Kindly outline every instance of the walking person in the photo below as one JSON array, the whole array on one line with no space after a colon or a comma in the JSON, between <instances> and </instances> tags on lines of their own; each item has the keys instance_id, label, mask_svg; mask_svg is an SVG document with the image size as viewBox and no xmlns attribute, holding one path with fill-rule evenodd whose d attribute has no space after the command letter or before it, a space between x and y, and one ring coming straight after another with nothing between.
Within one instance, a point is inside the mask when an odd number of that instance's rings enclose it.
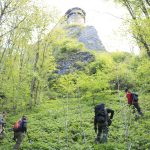
<instances>
[{"instance_id":1,"label":"walking person","mask_svg":"<svg viewBox=\"0 0 150 150\"><path fill-rule=\"evenodd\" d=\"M5 127L5 123L6 125L5 120L5 112L2 112L0 115L0 139L3 139L5 135L5 128L4 130Z\"/></svg>"},{"instance_id":2,"label":"walking person","mask_svg":"<svg viewBox=\"0 0 150 150\"><path fill-rule=\"evenodd\" d=\"M26 116L22 116L22 118L15 123L13 127L14 134L14 138L13 138L16 143L15 144L13 148L13 150L18 150L21 144L22 143L26 133L27 133L27 120Z\"/></svg>"},{"instance_id":3,"label":"walking person","mask_svg":"<svg viewBox=\"0 0 150 150\"><path fill-rule=\"evenodd\" d=\"M94 126L95 133L97 133L96 143L105 143L107 142L107 138L109 130L109 126L111 125L114 114L114 110L107 108L105 108L105 104L101 103L102 104L97 105L95 108ZM97 131L98 129L98 133Z\"/></svg>"},{"instance_id":4,"label":"walking person","mask_svg":"<svg viewBox=\"0 0 150 150\"><path fill-rule=\"evenodd\" d=\"M128 88L126 88L125 91L129 106L133 106L133 110L134 114L136 109L138 113L138 114L142 116L143 116L143 112L142 114L141 109L138 102L139 98L138 100L138 95L134 93L130 92Z\"/></svg>"}]
</instances>

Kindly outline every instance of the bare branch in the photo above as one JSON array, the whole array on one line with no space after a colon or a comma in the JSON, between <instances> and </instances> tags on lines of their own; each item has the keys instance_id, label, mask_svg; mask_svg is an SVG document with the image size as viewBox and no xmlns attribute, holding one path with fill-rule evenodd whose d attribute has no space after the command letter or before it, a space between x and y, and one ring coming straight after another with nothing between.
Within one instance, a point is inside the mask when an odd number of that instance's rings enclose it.
<instances>
[{"instance_id":1,"label":"bare branch","mask_svg":"<svg viewBox=\"0 0 150 150\"><path fill-rule=\"evenodd\" d=\"M13 1L9 1L7 4L5 1L4 6L2 9L2 5L1 3L1 8L0 21L0 23L2 19L5 13L5 12L8 8L12 2Z\"/></svg>"},{"instance_id":2,"label":"bare branch","mask_svg":"<svg viewBox=\"0 0 150 150\"><path fill-rule=\"evenodd\" d=\"M0 34L0 38L4 36L17 28L18 28L18 27L26 18L25 16L24 19L23 19L14 27L10 30L1 35Z\"/></svg>"},{"instance_id":3,"label":"bare branch","mask_svg":"<svg viewBox=\"0 0 150 150\"><path fill-rule=\"evenodd\" d=\"M146 0L146 2L150 7L150 0Z\"/></svg>"},{"instance_id":4,"label":"bare branch","mask_svg":"<svg viewBox=\"0 0 150 150\"><path fill-rule=\"evenodd\" d=\"M149 14L147 9L143 1L144 0L139 1L141 2L141 9L147 18L149 18Z\"/></svg>"}]
</instances>

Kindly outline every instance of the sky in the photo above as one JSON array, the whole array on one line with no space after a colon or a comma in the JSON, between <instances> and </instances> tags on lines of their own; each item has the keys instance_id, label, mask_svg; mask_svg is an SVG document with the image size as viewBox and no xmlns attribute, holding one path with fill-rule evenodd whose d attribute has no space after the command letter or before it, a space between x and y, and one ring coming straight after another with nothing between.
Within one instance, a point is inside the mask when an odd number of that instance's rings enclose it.
<instances>
[{"instance_id":1,"label":"sky","mask_svg":"<svg viewBox=\"0 0 150 150\"><path fill-rule=\"evenodd\" d=\"M122 18L126 18L127 13L126 9L121 6L114 3L113 0L42 0L43 5L46 5L47 9L47 10L54 7L58 9L60 13L60 17L61 15L63 16L68 9L75 7L79 7L85 11L86 13L86 25L91 25L95 27L101 40L107 51L122 51L133 52L138 53L138 49L131 37L131 35L129 35L125 36L125 31L123 27L123 23L124 23Z\"/></svg>"}]
</instances>

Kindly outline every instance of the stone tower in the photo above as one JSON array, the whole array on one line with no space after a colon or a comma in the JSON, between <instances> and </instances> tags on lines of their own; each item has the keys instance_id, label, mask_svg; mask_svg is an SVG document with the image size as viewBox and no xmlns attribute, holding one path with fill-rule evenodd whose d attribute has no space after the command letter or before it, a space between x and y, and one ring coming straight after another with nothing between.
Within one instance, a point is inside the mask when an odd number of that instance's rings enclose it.
<instances>
[{"instance_id":1,"label":"stone tower","mask_svg":"<svg viewBox=\"0 0 150 150\"><path fill-rule=\"evenodd\" d=\"M97 33L97 31L94 26L87 26L85 25L86 19L86 12L80 8L79 7L75 7L73 8L68 10L65 14L65 24L67 24L66 28L68 31L69 36L73 36L79 40L79 42L82 42L85 46L87 49L91 50L102 51L106 51L104 46L101 41Z\"/></svg>"},{"instance_id":2,"label":"stone tower","mask_svg":"<svg viewBox=\"0 0 150 150\"><path fill-rule=\"evenodd\" d=\"M84 25L85 23L85 18L86 14L85 11L80 8L76 7L75 8L69 9L65 14L66 18L67 16L66 22L67 20L67 24L73 24Z\"/></svg>"}]
</instances>

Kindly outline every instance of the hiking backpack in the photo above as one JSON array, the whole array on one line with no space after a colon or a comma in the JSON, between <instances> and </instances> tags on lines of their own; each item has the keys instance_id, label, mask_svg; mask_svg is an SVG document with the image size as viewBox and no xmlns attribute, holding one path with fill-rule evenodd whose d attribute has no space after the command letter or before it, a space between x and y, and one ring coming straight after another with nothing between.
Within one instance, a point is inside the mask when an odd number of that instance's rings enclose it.
<instances>
[{"instance_id":1,"label":"hiking backpack","mask_svg":"<svg viewBox=\"0 0 150 150\"><path fill-rule=\"evenodd\" d=\"M2 135L3 131L3 127L1 123L0 125L0 135Z\"/></svg>"},{"instance_id":2,"label":"hiking backpack","mask_svg":"<svg viewBox=\"0 0 150 150\"><path fill-rule=\"evenodd\" d=\"M107 112L104 107L104 104L100 104L96 106L95 109L95 118L97 123L104 123L107 119Z\"/></svg>"},{"instance_id":3,"label":"hiking backpack","mask_svg":"<svg viewBox=\"0 0 150 150\"><path fill-rule=\"evenodd\" d=\"M3 131L3 119L1 115L0 118L0 135Z\"/></svg>"},{"instance_id":4,"label":"hiking backpack","mask_svg":"<svg viewBox=\"0 0 150 150\"><path fill-rule=\"evenodd\" d=\"M133 102L138 102L138 94L132 93Z\"/></svg>"},{"instance_id":5,"label":"hiking backpack","mask_svg":"<svg viewBox=\"0 0 150 150\"><path fill-rule=\"evenodd\" d=\"M0 124L3 124L3 117L0 116Z\"/></svg>"},{"instance_id":6,"label":"hiking backpack","mask_svg":"<svg viewBox=\"0 0 150 150\"><path fill-rule=\"evenodd\" d=\"M16 122L13 126L13 131L16 131L14 132L19 131L22 129L22 122L23 121L20 120L16 121Z\"/></svg>"}]
</instances>

